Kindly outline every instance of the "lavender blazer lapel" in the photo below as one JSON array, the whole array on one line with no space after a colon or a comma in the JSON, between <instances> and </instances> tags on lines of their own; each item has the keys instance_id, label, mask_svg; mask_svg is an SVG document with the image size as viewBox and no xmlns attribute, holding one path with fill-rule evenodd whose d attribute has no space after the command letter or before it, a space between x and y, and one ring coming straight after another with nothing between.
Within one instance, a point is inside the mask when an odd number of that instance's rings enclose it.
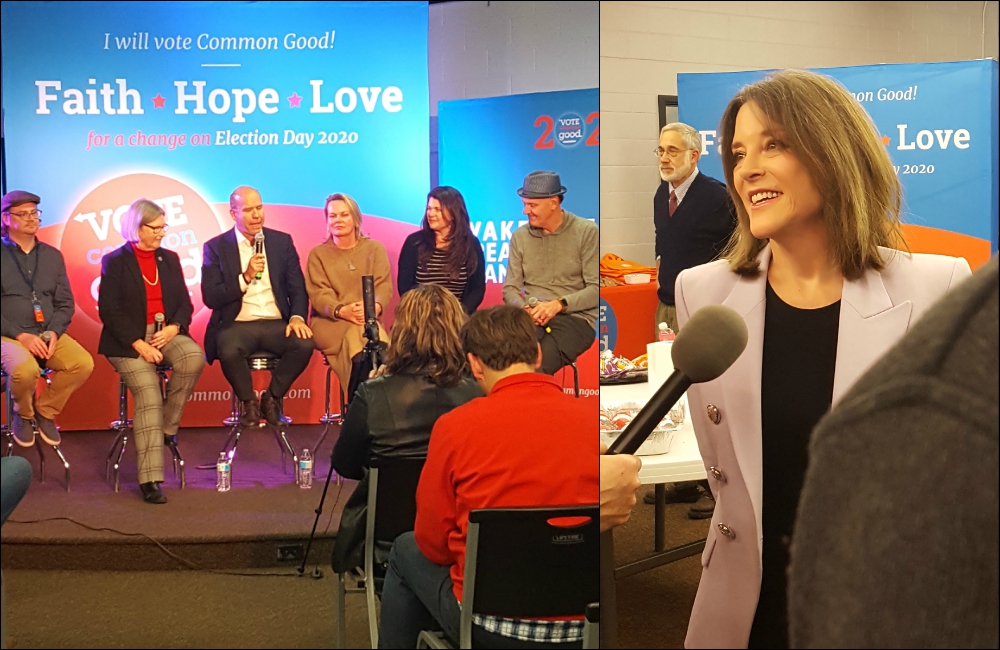
<instances>
[{"instance_id":1,"label":"lavender blazer lapel","mask_svg":"<svg viewBox=\"0 0 1000 650\"><path fill-rule=\"evenodd\" d=\"M837 403L858 378L889 350L907 331L913 304L908 300L894 306L883 282L880 272L869 270L858 281L845 281L842 295L836 364L833 393L833 404Z\"/></svg>"}]
</instances>

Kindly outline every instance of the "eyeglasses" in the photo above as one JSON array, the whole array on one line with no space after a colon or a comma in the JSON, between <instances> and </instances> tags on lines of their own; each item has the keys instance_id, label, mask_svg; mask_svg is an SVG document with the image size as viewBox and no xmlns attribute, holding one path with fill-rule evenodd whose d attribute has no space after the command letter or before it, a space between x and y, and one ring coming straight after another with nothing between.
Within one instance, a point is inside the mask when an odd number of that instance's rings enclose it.
<instances>
[{"instance_id":1,"label":"eyeglasses","mask_svg":"<svg viewBox=\"0 0 1000 650\"><path fill-rule=\"evenodd\" d=\"M143 224L144 227L148 228L156 235L161 235L165 234L168 230L169 226L165 225L161 227L155 228L152 227L147 224Z\"/></svg>"},{"instance_id":2,"label":"eyeglasses","mask_svg":"<svg viewBox=\"0 0 1000 650\"><path fill-rule=\"evenodd\" d=\"M42 210L33 210L26 212L16 212L10 211L8 213L17 217L22 220L35 219L41 220L42 216Z\"/></svg>"},{"instance_id":3,"label":"eyeglasses","mask_svg":"<svg viewBox=\"0 0 1000 650\"><path fill-rule=\"evenodd\" d=\"M689 150L678 149L674 147L672 147L665 149L661 147L657 147L653 151L658 158L663 156L665 152L669 158L675 158Z\"/></svg>"}]
</instances>

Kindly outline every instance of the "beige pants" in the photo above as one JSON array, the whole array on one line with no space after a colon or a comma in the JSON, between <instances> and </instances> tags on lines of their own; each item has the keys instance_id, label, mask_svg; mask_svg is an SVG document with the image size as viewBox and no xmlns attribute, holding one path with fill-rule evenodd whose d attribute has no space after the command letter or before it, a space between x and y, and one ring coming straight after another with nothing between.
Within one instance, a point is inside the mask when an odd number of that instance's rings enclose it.
<instances>
[{"instance_id":1,"label":"beige pants","mask_svg":"<svg viewBox=\"0 0 1000 650\"><path fill-rule=\"evenodd\" d=\"M49 376L51 383L46 386L34 403L35 392L42 368L30 351L14 339L3 337L0 343L0 356L3 368L10 381L15 410L23 419L35 418L35 413L52 420L61 412L69 398L90 376L94 367L93 358L82 346L65 333L58 338L53 356L44 363L52 371Z\"/></svg>"},{"instance_id":2,"label":"beige pants","mask_svg":"<svg viewBox=\"0 0 1000 650\"><path fill-rule=\"evenodd\" d=\"M666 322L669 328L676 334L679 330L676 311L676 306L667 305L659 301L655 314L654 332L653 341L658 340L659 324L662 322Z\"/></svg>"},{"instance_id":3,"label":"beige pants","mask_svg":"<svg viewBox=\"0 0 1000 650\"><path fill-rule=\"evenodd\" d=\"M313 330L315 345L326 357L338 379L342 388L346 393L352 368L352 358L362 351L368 339L364 336L364 327L341 320L336 320L314 315L310 325ZM379 322L380 340L389 343L389 335ZM345 396L349 400L351 396Z\"/></svg>"}]
</instances>

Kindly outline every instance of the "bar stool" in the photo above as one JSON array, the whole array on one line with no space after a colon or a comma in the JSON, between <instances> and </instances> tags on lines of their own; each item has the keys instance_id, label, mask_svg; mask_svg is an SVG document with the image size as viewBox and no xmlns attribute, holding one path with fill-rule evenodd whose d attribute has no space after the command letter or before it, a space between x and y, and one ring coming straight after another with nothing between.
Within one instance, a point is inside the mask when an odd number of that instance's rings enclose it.
<instances>
[{"instance_id":1,"label":"bar stool","mask_svg":"<svg viewBox=\"0 0 1000 650\"><path fill-rule=\"evenodd\" d=\"M227 426L233 427L226 439L221 452L226 454L232 464L244 428L240 423L239 419L242 412L242 405L234 391L232 398L232 415L223 421ZM288 441L286 435L286 426L292 423L291 419L284 415L283 408L283 396L278 398L278 402L280 417L280 423L278 427L272 429L281 454L282 471L287 474L285 460L286 454L292 459L293 465L297 466L298 458ZM273 371L278 365L279 357L269 352L261 352L248 356L247 361L252 372L262 370ZM207 469L215 469L215 464L198 466ZM263 423L249 428L263 428Z\"/></svg>"},{"instance_id":2,"label":"bar stool","mask_svg":"<svg viewBox=\"0 0 1000 650\"><path fill-rule=\"evenodd\" d=\"M7 447L4 455L8 457L13 454L14 442L12 427L14 411L14 406L11 383L5 371L0 366L0 378L3 382L6 402L5 417L5 422L0 425L0 430L7 440ZM62 463L65 473L65 491L70 492L70 464L58 445L51 446ZM42 448L44 442L36 442L35 446L39 457L39 482L43 483L45 479L45 457ZM51 384L51 369L43 367L40 372L47 384ZM37 436L37 427L34 428Z\"/></svg>"},{"instance_id":3,"label":"bar stool","mask_svg":"<svg viewBox=\"0 0 1000 650\"><path fill-rule=\"evenodd\" d=\"M571 367L573 372L574 382L574 394L576 398L580 398L579 376L578 372L578 368L575 361L563 367Z\"/></svg>"},{"instance_id":4,"label":"bar stool","mask_svg":"<svg viewBox=\"0 0 1000 650\"><path fill-rule=\"evenodd\" d=\"M113 442L106 459L106 480L110 480L113 474L114 492L119 493L119 475L123 457L127 446L129 433L133 427L133 421L128 418L128 392L124 380L120 378L119 395L119 410L118 419L110 424L110 429L118 433ZM172 457L174 476L180 478L180 489L186 488L185 463L175 442L164 443L170 449ZM155 370L159 379L161 398L166 400L168 378L166 373L173 370L169 364L164 363L156 366Z\"/></svg>"},{"instance_id":5,"label":"bar stool","mask_svg":"<svg viewBox=\"0 0 1000 650\"><path fill-rule=\"evenodd\" d=\"M326 355L321 355L326 368L325 395L325 413L319 418L319 422L324 425L323 429L319 438L312 449L312 453L314 460L316 457L316 453L327 435L331 424L335 424L342 425L346 416L346 407L343 386L339 387L340 412L336 414L332 414L330 410L332 382L332 369ZM342 485L342 477L338 474L336 478L337 485ZM314 475L316 465L314 461Z\"/></svg>"}]
</instances>

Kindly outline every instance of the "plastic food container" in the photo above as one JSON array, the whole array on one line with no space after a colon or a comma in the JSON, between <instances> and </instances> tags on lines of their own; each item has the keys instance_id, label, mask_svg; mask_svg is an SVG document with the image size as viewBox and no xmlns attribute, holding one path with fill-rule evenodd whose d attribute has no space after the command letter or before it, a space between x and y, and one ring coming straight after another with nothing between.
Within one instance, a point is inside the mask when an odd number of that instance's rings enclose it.
<instances>
[{"instance_id":1,"label":"plastic food container","mask_svg":"<svg viewBox=\"0 0 1000 650\"><path fill-rule=\"evenodd\" d=\"M651 282L651 274L647 273L633 273L624 275L624 282L627 284L645 284Z\"/></svg>"}]
</instances>

